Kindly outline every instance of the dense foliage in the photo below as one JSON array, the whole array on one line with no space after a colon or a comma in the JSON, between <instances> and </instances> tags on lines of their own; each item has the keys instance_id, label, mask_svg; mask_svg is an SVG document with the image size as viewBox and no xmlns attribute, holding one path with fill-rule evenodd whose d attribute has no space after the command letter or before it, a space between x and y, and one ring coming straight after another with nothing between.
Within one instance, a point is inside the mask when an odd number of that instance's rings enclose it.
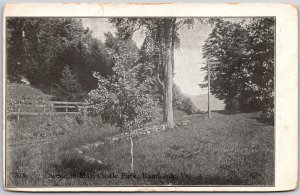
<instances>
[{"instance_id":1,"label":"dense foliage","mask_svg":"<svg viewBox=\"0 0 300 195\"><path fill-rule=\"evenodd\" d=\"M55 95L61 100L74 101L82 101L84 97L85 94L80 84L79 84L77 76L74 74L72 72L69 67L70 66L66 66L63 70L62 72L62 76L60 80L59 84L56 85Z\"/></svg>"},{"instance_id":2,"label":"dense foliage","mask_svg":"<svg viewBox=\"0 0 300 195\"><path fill-rule=\"evenodd\" d=\"M79 83L83 90L91 90L97 86L97 81L92 75L92 71L100 72L103 76L111 74L113 64L103 44L100 40L93 38L90 29L84 28L80 19L66 18L9 18L7 21L7 47L8 79L13 82L20 82L22 77L27 78L33 86L46 90L56 86L59 82L62 76L62 72L67 65L73 73L77 75Z\"/></svg>"},{"instance_id":3,"label":"dense foliage","mask_svg":"<svg viewBox=\"0 0 300 195\"><path fill-rule=\"evenodd\" d=\"M154 105L154 100L150 94L152 85L154 81L152 77L148 77L144 81L140 82L138 79L138 67L144 66L147 70L147 64L138 64L129 69L127 65L129 61L136 64L132 59L132 52L135 53L135 49L128 50L128 48L124 46L124 41L116 38L116 43L118 44L117 51L114 49L110 49L110 55L114 58L115 66L113 67L114 75L107 78L105 78L98 73L94 73L95 78L98 80L98 88L89 92L89 101L93 106L93 111L101 115L104 121L108 121L112 124L114 124L122 130L129 130L140 126L151 120L151 109Z\"/></svg>"},{"instance_id":4,"label":"dense foliage","mask_svg":"<svg viewBox=\"0 0 300 195\"><path fill-rule=\"evenodd\" d=\"M127 128L127 122L143 116L130 126L138 126L151 118L137 110L142 108L142 104L146 106L145 111L152 106L153 101L159 101L163 107L164 119L174 126L172 105L190 114L196 112L193 102L182 94L178 86L173 84L174 68L174 50L180 46L180 41L178 29L184 26L192 27L195 20L186 18L114 18L108 20L117 30L115 35L109 32L105 33L105 39L104 43L92 36L92 32L82 24L81 19L67 18L8 18L7 23L7 70L9 82L20 82L24 77L35 87L39 88L61 100L72 101L81 101L85 99L85 95L89 93L89 96L104 120L114 123L119 120L123 122L117 125L122 128ZM219 19L209 19L208 23L214 26L203 48L203 55L211 67L211 91L218 98L225 100L227 110L253 111L262 110L265 118L272 118L274 105L274 18L257 18L236 22ZM141 31L145 38L140 50L132 38L135 31Z\"/></svg>"},{"instance_id":5,"label":"dense foliage","mask_svg":"<svg viewBox=\"0 0 300 195\"><path fill-rule=\"evenodd\" d=\"M161 100L163 103L163 119L167 124L167 128L174 128L173 105L173 80L175 63L174 62L174 55L175 45L179 42L178 35L178 30L181 26L186 25L191 25L194 23L194 19L190 19L184 18L180 19L174 18L114 18L109 20L117 27L117 33L121 38L126 39L131 38L134 32L138 30L144 30L146 37L150 38L148 44L144 45L142 47L142 50L146 48L144 46L151 46L150 51L152 48L153 59L141 58L141 60L150 60L154 64L155 70L156 79L160 85L159 90L161 94Z\"/></svg>"},{"instance_id":6,"label":"dense foliage","mask_svg":"<svg viewBox=\"0 0 300 195\"><path fill-rule=\"evenodd\" d=\"M161 19L155 19L157 20L152 19L152 27L148 23L149 28L147 34L141 47L140 53L140 57L139 61L143 63L151 63L153 68L151 69L140 69L139 76L140 80L145 79L149 74L157 80L154 84L155 97L163 104L163 94L164 84L163 82L165 78L164 72L166 67L163 61L164 57L163 56L164 45L163 40L164 39L163 35L163 31L160 25ZM173 84L172 93L173 91L173 100L172 100L174 107L187 113L190 114L197 112L194 104L189 97L186 97L181 91L179 87L175 84ZM179 47L180 43L179 36L177 31L174 38L174 47ZM188 23L184 20L185 23L181 23L183 24ZM191 23L193 21L188 21ZM157 30L157 26L159 27ZM144 68L145 66L141 67Z\"/></svg>"},{"instance_id":7,"label":"dense foliage","mask_svg":"<svg viewBox=\"0 0 300 195\"><path fill-rule=\"evenodd\" d=\"M268 117L272 117L272 111L274 108L274 34L275 27L274 18L259 18L237 22L233 22L217 20L213 29L203 48L203 54L205 58L210 65L211 69L211 92L221 99L224 99L228 110L255 111L259 110L270 113ZM207 65L204 69L207 69Z\"/></svg>"},{"instance_id":8,"label":"dense foliage","mask_svg":"<svg viewBox=\"0 0 300 195\"><path fill-rule=\"evenodd\" d=\"M183 94L182 93L179 87L175 84L174 86L173 84L173 97L174 95L173 102L174 106L179 110L181 110L187 113L188 114L193 114L197 112L198 111L191 99L191 98L186 96Z\"/></svg>"}]
</instances>

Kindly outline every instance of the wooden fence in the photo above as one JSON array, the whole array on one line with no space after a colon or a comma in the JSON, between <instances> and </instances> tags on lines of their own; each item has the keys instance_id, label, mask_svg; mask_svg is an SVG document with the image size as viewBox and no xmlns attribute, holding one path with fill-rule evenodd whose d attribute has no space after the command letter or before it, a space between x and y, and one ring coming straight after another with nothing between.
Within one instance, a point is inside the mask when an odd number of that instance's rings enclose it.
<instances>
[{"instance_id":1,"label":"wooden fence","mask_svg":"<svg viewBox=\"0 0 300 195\"><path fill-rule=\"evenodd\" d=\"M79 114L81 109L84 109L86 112L90 103L82 102L75 102L53 101L41 101L19 100L11 100L8 102L7 109L7 115L10 116L17 116L17 120L19 120L20 116L29 116L48 115L53 114L57 115L64 114L62 115L71 114Z\"/></svg>"}]
</instances>

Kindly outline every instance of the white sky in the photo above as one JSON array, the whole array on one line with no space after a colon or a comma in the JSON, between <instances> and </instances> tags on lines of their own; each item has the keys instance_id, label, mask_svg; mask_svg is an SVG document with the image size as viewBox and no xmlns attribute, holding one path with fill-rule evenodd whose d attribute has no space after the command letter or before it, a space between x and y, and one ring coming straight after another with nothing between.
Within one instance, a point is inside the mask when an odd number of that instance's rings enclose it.
<instances>
[{"instance_id":1,"label":"white sky","mask_svg":"<svg viewBox=\"0 0 300 195\"><path fill-rule=\"evenodd\" d=\"M204 25L197 21L195 21L195 24L191 30L186 27L184 27L179 30L179 36L181 43L179 48L175 52L175 74L174 81L181 89L183 93L193 95L197 95L207 93L207 89L202 89L198 86L204 79L206 73L200 69L204 65L204 61L202 57L202 49L204 42L208 37L211 31L211 27L208 25Z\"/></svg>"},{"instance_id":2,"label":"white sky","mask_svg":"<svg viewBox=\"0 0 300 195\"><path fill-rule=\"evenodd\" d=\"M207 90L199 88L198 84L202 82L206 72L200 70L201 66L203 66L202 51L202 47L209 34L211 31L210 25L203 25L196 20L194 25L192 29L188 29L184 27L179 30L179 33L181 44L179 49L175 51L175 74L174 81L181 89L183 93L191 95L197 95L207 93ZM111 24L107 22L107 19L101 18L83 18L83 25L90 28L93 32L94 36L104 41L104 33L109 31L113 33L116 31ZM139 48L143 42L144 38L140 32L136 32L133 37L133 39L136 43Z\"/></svg>"}]
</instances>

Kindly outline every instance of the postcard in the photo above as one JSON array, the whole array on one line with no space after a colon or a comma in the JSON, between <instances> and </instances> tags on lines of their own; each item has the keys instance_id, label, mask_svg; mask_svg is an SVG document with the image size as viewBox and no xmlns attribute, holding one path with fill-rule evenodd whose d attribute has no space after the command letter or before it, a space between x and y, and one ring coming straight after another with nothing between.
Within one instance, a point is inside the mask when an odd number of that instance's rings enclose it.
<instances>
[{"instance_id":1,"label":"postcard","mask_svg":"<svg viewBox=\"0 0 300 195\"><path fill-rule=\"evenodd\" d=\"M289 191L298 187L298 24L297 8L290 4L274 3L211 4L207 3L126 3L120 4L98 3L14 3L5 5L3 21L3 125L3 152L4 188L9 191L66 192L87 191L110 192L184 192L215 191Z\"/></svg>"}]
</instances>

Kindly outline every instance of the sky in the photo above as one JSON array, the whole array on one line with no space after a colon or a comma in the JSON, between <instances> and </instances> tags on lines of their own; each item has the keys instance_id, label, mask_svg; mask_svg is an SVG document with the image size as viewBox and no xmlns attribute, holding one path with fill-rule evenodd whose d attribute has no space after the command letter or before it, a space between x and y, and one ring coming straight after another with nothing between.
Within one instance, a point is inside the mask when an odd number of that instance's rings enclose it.
<instances>
[{"instance_id":1,"label":"sky","mask_svg":"<svg viewBox=\"0 0 300 195\"><path fill-rule=\"evenodd\" d=\"M210 25L204 25L195 19L195 25L190 29L183 27L179 29L180 47L176 50L174 54L175 72L174 80L175 84L179 86L181 90L184 94L193 95L198 95L202 94L207 93L207 89L201 89L199 85L203 80L206 73L200 70L203 65L204 67L204 61L202 58L202 49L204 42L208 37L211 31ZM105 18L83 18L83 25L91 29L95 37L103 41L105 40L104 33L109 31L113 33L117 31ZM133 39L136 43L139 48L142 45L144 38L143 34L138 31L133 35Z\"/></svg>"},{"instance_id":2,"label":"sky","mask_svg":"<svg viewBox=\"0 0 300 195\"><path fill-rule=\"evenodd\" d=\"M179 36L181 43L179 48L175 52L174 58L175 64L175 72L174 81L181 89L184 94L195 95L204 94L202 93L207 93L207 89L200 89L199 84L203 82L205 74L207 73L200 69L204 66L204 60L202 57L202 48L206 39L207 39L211 31L210 25L204 25L197 21L191 30L186 27L184 27L179 30Z\"/></svg>"}]
</instances>

